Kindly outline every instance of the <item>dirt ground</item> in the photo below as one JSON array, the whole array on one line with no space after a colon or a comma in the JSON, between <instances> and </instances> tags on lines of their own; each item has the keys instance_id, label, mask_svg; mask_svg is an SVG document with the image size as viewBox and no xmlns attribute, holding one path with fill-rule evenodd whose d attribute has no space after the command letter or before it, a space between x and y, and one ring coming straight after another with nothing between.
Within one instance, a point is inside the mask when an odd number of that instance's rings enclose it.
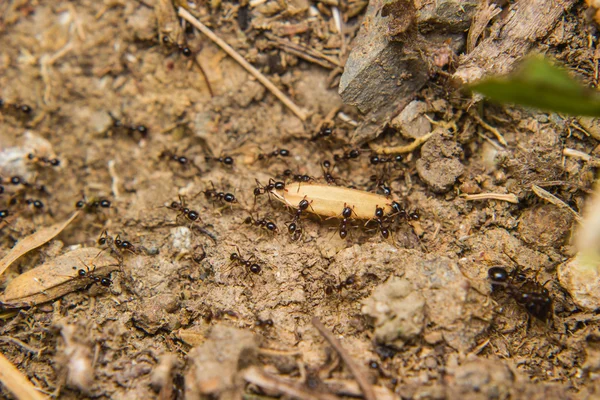
<instances>
[{"instance_id":1,"label":"dirt ground","mask_svg":"<svg viewBox=\"0 0 600 400\"><path fill-rule=\"evenodd\" d=\"M196 30L186 33L193 58L186 58L174 45L160 43L152 1L84 1L74 2L17 1L0 3L0 97L5 101L0 120L0 172L5 190L0 205L11 212L0 227L0 256L38 228L66 220L79 200L108 199L112 207L90 207L51 242L19 259L1 276L2 288L18 275L77 247L96 247L103 231L131 242L137 251L123 253L123 264L109 276L113 285L89 284L54 301L18 310L5 308L0 323L0 351L44 393L61 398L174 398L216 397L273 398L289 392L257 383L243 367L252 365L271 377L292 382L325 398L327 393L355 397L361 395L353 375L310 321L316 316L338 339L376 389L377 398L416 398L420 399L589 398L600 395L600 334L597 314L579 309L557 282L556 268L575 253L569 241L575 223L572 215L533 194L532 183L542 187L580 211L597 172L579 159L563 157L563 147L594 154L597 144L571 118L479 103L473 111L502 133L508 144L503 146L471 115L471 98L459 96L442 74L436 74L415 97L425 103L439 135L398 162L373 167L368 146L359 147L359 158L334 162L334 156L351 151L350 138L361 115L352 107L343 105L336 88L340 72L301 59L274 46L259 31L283 36L296 32L325 54L338 55L341 45L330 15L323 13L309 21L304 13L276 10L251 11L234 1L199 5L201 19L312 116L304 124L223 51ZM375 224L351 220L347 238L339 238L339 219L300 218L302 237L294 241L287 232L294 213L266 195L254 197L255 181L281 180L286 168L324 183L322 161L331 160L337 185L377 192L376 174L391 187L392 197L420 219L395 218L389 239L382 237ZM580 3L538 47L569 66L588 84L597 83L596 29ZM547 323L533 317L506 292L492 293L487 269L500 265L519 272L548 289L554 306ZM457 160L462 171L446 192L423 182L417 162L435 163L444 158ZM495 200L471 201L461 194L514 193L519 204ZM202 221L191 222L168 207L181 196ZM411 142L390 128L375 142L386 145ZM243 222L250 215L275 222L277 233ZM323 119L338 107L343 114L330 118L333 135L318 138ZM234 194L238 202L231 204L204 196L214 185L215 191ZM26 159L32 151L36 157L59 158L59 167ZM347 20L350 40L361 23L361 13ZM259 154L287 148L291 156L259 158ZM230 259L235 252L252 261L247 267ZM6 182L17 175L32 185L25 187ZM30 104L32 112L26 116L12 105ZM440 166L437 179L442 183L449 172ZM147 136L126 127L147 127ZM196 64L191 61L197 57L211 88ZM187 164L172 159L172 155L187 157ZM26 200L42 200L41 210ZM217 159L232 156L233 166ZM259 273L251 272L251 263L260 265Z\"/></svg>"}]
</instances>

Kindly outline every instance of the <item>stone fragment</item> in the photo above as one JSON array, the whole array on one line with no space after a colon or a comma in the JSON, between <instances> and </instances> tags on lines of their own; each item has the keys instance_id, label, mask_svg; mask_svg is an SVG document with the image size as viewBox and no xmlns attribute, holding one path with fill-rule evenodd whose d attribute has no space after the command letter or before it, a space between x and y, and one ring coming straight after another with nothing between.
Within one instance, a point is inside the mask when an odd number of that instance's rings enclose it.
<instances>
[{"instance_id":1,"label":"stone fragment","mask_svg":"<svg viewBox=\"0 0 600 400\"><path fill-rule=\"evenodd\" d=\"M431 131L431 124L424 114L429 110L425 102L415 100L408 104L401 113L392 120L390 124L390 127L397 130L405 137L411 139L418 139Z\"/></svg>"},{"instance_id":2,"label":"stone fragment","mask_svg":"<svg viewBox=\"0 0 600 400\"><path fill-rule=\"evenodd\" d=\"M375 338L379 343L400 348L407 342L419 335L423 329L425 300L421 294L415 291L408 281L398 278L393 278L384 284L379 286L365 302L362 308L363 313L375 319Z\"/></svg>"},{"instance_id":3,"label":"stone fragment","mask_svg":"<svg viewBox=\"0 0 600 400\"><path fill-rule=\"evenodd\" d=\"M575 257L560 265L557 271L559 281L562 287L569 292L573 300L578 306L590 311L593 311L600 308L600 261L598 255L592 252L591 254L580 253Z\"/></svg>"},{"instance_id":4,"label":"stone fragment","mask_svg":"<svg viewBox=\"0 0 600 400\"><path fill-rule=\"evenodd\" d=\"M439 133L424 144L421 150L421 158L416 162L417 171L421 179L436 193L443 193L449 191L453 186L456 180L464 172L464 167L458 158L462 151L461 145L451 140L444 139Z\"/></svg>"},{"instance_id":5,"label":"stone fragment","mask_svg":"<svg viewBox=\"0 0 600 400\"><path fill-rule=\"evenodd\" d=\"M545 204L534 208L529 208L522 213L519 219L518 233L525 242L542 247L549 246L558 246L562 245L570 229L573 218L571 214L567 211L550 204Z\"/></svg>"}]
</instances>

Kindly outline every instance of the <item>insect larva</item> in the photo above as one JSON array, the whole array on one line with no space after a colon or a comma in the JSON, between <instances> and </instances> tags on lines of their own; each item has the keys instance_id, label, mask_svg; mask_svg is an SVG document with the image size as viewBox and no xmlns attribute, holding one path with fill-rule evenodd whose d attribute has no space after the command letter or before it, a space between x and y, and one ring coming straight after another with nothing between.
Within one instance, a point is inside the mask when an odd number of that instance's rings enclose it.
<instances>
[{"instance_id":1,"label":"insect larva","mask_svg":"<svg viewBox=\"0 0 600 400\"><path fill-rule=\"evenodd\" d=\"M372 219L377 207L383 208L385 214L389 216L393 211L391 200L384 196L364 191L337 186L333 186L325 184L318 184L297 182L288 184L282 189L271 189L271 193L273 197L292 208L297 208L299 203L305 199L309 201L310 205L306 211L328 218L331 217L341 217L342 210L346 207L350 207L353 210L349 219Z\"/></svg>"}]
</instances>

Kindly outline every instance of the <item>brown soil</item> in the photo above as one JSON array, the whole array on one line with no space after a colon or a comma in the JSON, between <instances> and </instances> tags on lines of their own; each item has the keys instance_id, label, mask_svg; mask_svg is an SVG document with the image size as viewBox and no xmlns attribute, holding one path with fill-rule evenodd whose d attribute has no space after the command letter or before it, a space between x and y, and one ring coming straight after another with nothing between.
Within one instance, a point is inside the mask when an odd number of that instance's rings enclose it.
<instances>
[{"instance_id":1,"label":"brown soil","mask_svg":"<svg viewBox=\"0 0 600 400\"><path fill-rule=\"evenodd\" d=\"M441 74L418 93L442 128L424 151L413 152L396 168L386 168L394 198L420 215L419 221L397 220L388 240L356 221L344 241L338 236L339 219L302 218L303 238L292 241L286 227L293 214L264 195L257 199L253 217L271 219L280 229L276 234L243 223L254 204L255 178L264 184L287 169L323 180L322 161L347 151L354 126L336 118L333 138L312 140L320 121L336 106L359 122L359 112L342 104L327 69L272 49L241 30L234 14L239 4L223 2L217 12L204 7L212 28L313 116L304 125L217 46L198 33L189 34L188 42L209 77L213 98L199 69L175 49L158 44L154 11L143 2L80 1L76 5L20 1L0 5L0 97L8 103L32 105L34 115L26 119L6 105L0 121L1 175L4 180L14 175L46 186L48 194L28 188L25 197L43 200L44 210L7 202L18 189L7 183L0 201L12 211L0 231L1 253L38 228L67 219L80 197L110 199L112 207L81 216L49 244L21 258L2 275L3 288L13 277L77 246L93 246L104 229L138 246L137 254L125 253L122 269L111 274L112 286L90 285L53 302L2 314L0 349L41 391L62 398L157 398L172 398L214 391L276 397L280 392L240 381L236 373L249 363L322 392L359 394L354 379L310 322L316 315L336 336L377 389L378 398L584 398L598 393L599 352L598 317L578 309L556 281L556 267L574 253L568 242L573 216L535 196L530 184L539 184L579 211L593 182L594 172L579 160L561 156L564 146L592 154L597 143L573 127L570 120L515 108L485 106L482 116L502 133L509 146L497 149L483 137L494 137L468 115L469 99L459 98ZM593 78L594 48L587 42L594 30L583 9L575 9L540 46L577 71L589 84ZM492 294L487 270L496 264L518 270L548 288L555 307L547 324L531 316L507 294ZM369 147L362 147L359 159L338 162L332 172L340 185L374 190L370 177L384 170L369 164ZM497 201L467 201L459 194L480 192L515 193L520 204ZM165 206L176 200L184 195L188 206L200 213L201 221L191 224ZM60 158L60 167L34 166L25 159L30 150ZM239 200L232 206L208 200L201 192L214 187L219 191L232 192ZM237 250L263 267L258 275L229 259ZM148 138L114 126L109 112L125 124L147 126ZM257 160L257 155L284 147L292 157ZM428 168L439 184L421 181L417 168ZM166 151L189 158L187 166L161 156ZM396 144L400 139L392 129L377 142ZM332 49L340 43L328 32L319 39ZM446 165L460 178L448 190ZM234 157L233 167L204 158ZM73 366L78 356L91 361L82 371ZM351 18L348 24L357 28L361 19ZM299 25L302 21L292 14L285 17ZM495 156L502 162L490 167L489 159Z\"/></svg>"}]
</instances>

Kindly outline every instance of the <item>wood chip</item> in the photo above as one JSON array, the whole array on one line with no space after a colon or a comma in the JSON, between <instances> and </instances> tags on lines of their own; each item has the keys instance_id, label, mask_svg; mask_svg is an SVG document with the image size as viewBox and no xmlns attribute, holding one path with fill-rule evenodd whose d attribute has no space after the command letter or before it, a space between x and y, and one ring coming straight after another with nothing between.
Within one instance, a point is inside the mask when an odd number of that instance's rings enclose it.
<instances>
[{"instance_id":1,"label":"wood chip","mask_svg":"<svg viewBox=\"0 0 600 400\"><path fill-rule=\"evenodd\" d=\"M497 200L506 201L511 203L518 204L519 202L518 198L515 194L489 193L483 193L479 194L466 194L461 196L466 200Z\"/></svg>"}]
</instances>

